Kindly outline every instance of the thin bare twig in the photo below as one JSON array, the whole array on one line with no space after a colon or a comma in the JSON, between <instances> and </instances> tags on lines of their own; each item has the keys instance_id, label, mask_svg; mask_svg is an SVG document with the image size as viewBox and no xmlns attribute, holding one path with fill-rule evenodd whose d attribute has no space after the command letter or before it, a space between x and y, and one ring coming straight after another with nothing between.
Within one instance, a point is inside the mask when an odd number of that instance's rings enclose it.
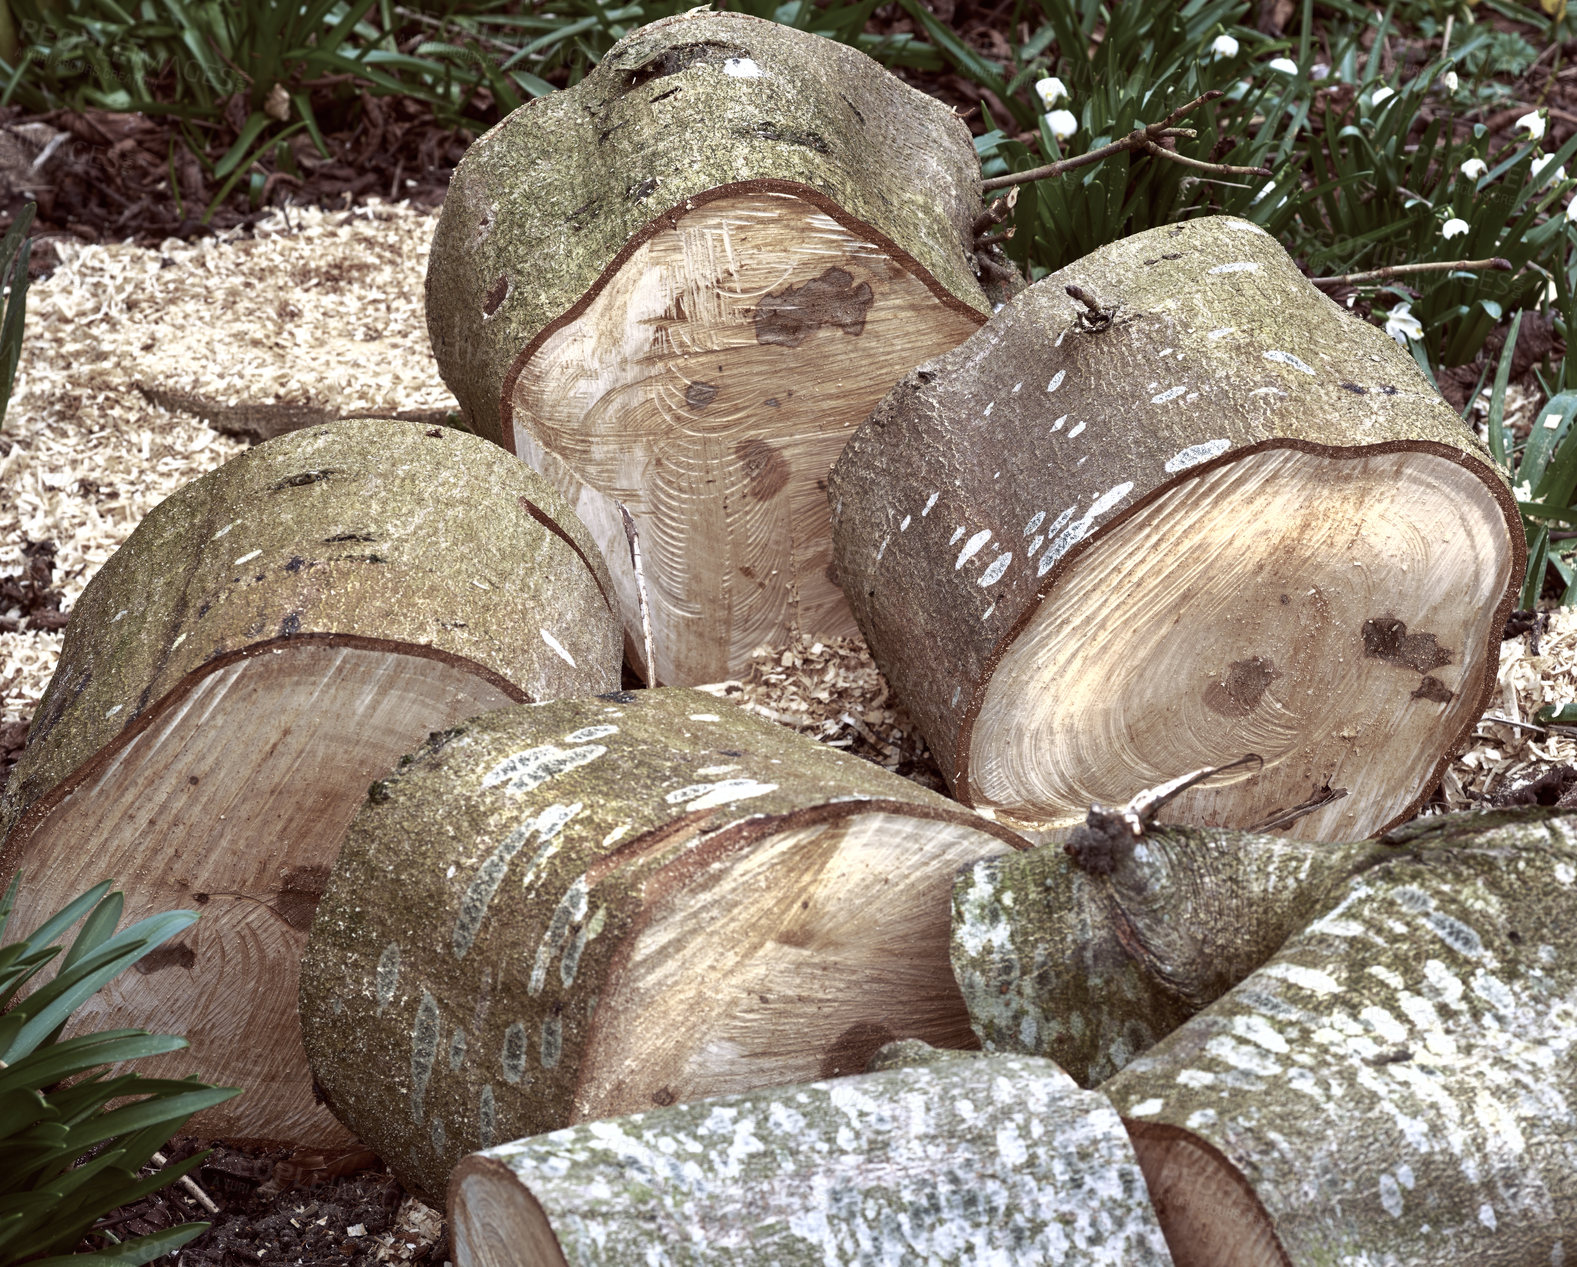
<instances>
[{"instance_id":1,"label":"thin bare twig","mask_svg":"<svg viewBox=\"0 0 1577 1267\"><path fill-rule=\"evenodd\" d=\"M1300 819L1348 795L1348 788L1331 789L1328 785L1304 802L1273 814L1261 822L1248 829L1252 833L1283 829Z\"/></svg>"},{"instance_id":2,"label":"thin bare twig","mask_svg":"<svg viewBox=\"0 0 1577 1267\"><path fill-rule=\"evenodd\" d=\"M1220 90L1211 90L1183 105L1159 122L1135 129L1123 138L1085 153L1022 172L1009 174L984 180L981 187L987 192L1057 176L1074 169L1095 163L1118 152L1139 151L1181 162L1188 166L1217 173L1273 176L1269 168L1248 168L1206 163L1183 157L1159 144L1162 140L1197 136L1196 130L1173 127L1174 123L1204 103L1224 95Z\"/></svg>"},{"instance_id":3,"label":"thin bare twig","mask_svg":"<svg viewBox=\"0 0 1577 1267\"><path fill-rule=\"evenodd\" d=\"M211 1214L219 1213L219 1208L203 1189L188 1175L182 1175L179 1180L179 1184L191 1193L204 1210ZM160 1152L154 1152L150 1159L153 1164L161 1168L168 1166L168 1158Z\"/></svg>"},{"instance_id":4,"label":"thin bare twig","mask_svg":"<svg viewBox=\"0 0 1577 1267\"><path fill-rule=\"evenodd\" d=\"M1309 279L1316 287L1334 287L1357 284L1420 272L1477 271L1481 270L1512 271L1512 264L1501 256L1487 259L1470 261L1423 262L1399 264L1369 271L1327 278L1313 278Z\"/></svg>"}]
</instances>

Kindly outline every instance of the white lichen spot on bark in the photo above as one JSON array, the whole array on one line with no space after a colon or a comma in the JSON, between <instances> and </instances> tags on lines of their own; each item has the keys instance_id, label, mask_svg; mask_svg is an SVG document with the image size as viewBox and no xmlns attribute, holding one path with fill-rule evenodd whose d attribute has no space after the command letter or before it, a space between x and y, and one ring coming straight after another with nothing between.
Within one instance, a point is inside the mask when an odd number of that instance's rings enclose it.
<instances>
[{"instance_id":1,"label":"white lichen spot on bark","mask_svg":"<svg viewBox=\"0 0 1577 1267\"><path fill-rule=\"evenodd\" d=\"M554 652L572 667L577 667L575 660L569 651L546 629L542 627L539 631L543 640Z\"/></svg>"},{"instance_id":2,"label":"white lichen spot on bark","mask_svg":"<svg viewBox=\"0 0 1577 1267\"><path fill-rule=\"evenodd\" d=\"M380 1016L393 999L398 983L400 968L400 949L397 943L390 942L381 953L375 969L375 989L377 1001L376 1013Z\"/></svg>"},{"instance_id":3,"label":"white lichen spot on bark","mask_svg":"<svg viewBox=\"0 0 1577 1267\"><path fill-rule=\"evenodd\" d=\"M961 569L966 562L982 549L992 536L991 529L982 529L971 536L964 544L955 563L955 571Z\"/></svg>"},{"instance_id":4,"label":"white lichen spot on bark","mask_svg":"<svg viewBox=\"0 0 1577 1267\"><path fill-rule=\"evenodd\" d=\"M1270 361L1287 365L1301 372L1311 376L1315 375L1315 369L1293 354L1279 350L1267 350L1262 354L1264 359Z\"/></svg>"},{"instance_id":5,"label":"white lichen spot on bark","mask_svg":"<svg viewBox=\"0 0 1577 1267\"><path fill-rule=\"evenodd\" d=\"M422 1121L424 1097L436 1056L440 1032L440 1019L437 1001L428 990L423 989L412 1030L411 1043L411 1071L412 1077L411 1110L414 1121Z\"/></svg>"}]
</instances>

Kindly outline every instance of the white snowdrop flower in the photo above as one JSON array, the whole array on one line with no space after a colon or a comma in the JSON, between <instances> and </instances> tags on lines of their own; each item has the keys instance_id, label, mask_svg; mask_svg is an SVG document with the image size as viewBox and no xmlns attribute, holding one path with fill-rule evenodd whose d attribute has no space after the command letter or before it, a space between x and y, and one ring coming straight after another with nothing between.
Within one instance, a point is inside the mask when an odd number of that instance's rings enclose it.
<instances>
[{"instance_id":1,"label":"white snowdrop flower","mask_svg":"<svg viewBox=\"0 0 1577 1267\"><path fill-rule=\"evenodd\" d=\"M1395 95L1395 90L1387 86L1382 86L1374 91L1371 98L1372 105L1378 106Z\"/></svg>"},{"instance_id":2,"label":"white snowdrop flower","mask_svg":"<svg viewBox=\"0 0 1577 1267\"><path fill-rule=\"evenodd\" d=\"M1533 111L1518 118L1515 123L1515 127L1526 131L1530 140L1535 141L1542 140L1545 134L1547 125L1544 115L1539 111Z\"/></svg>"},{"instance_id":3,"label":"white snowdrop flower","mask_svg":"<svg viewBox=\"0 0 1577 1267\"><path fill-rule=\"evenodd\" d=\"M1577 196L1574 196L1567 204L1565 215L1569 223L1577 223Z\"/></svg>"},{"instance_id":4,"label":"white snowdrop flower","mask_svg":"<svg viewBox=\"0 0 1577 1267\"><path fill-rule=\"evenodd\" d=\"M1447 71L1442 77L1442 82L1448 93L1457 93L1459 86L1459 80L1455 71Z\"/></svg>"},{"instance_id":5,"label":"white snowdrop flower","mask_svg":"<svg viewBox=\"0 0 1577 1267\"><path fill-rule=\"evenodd\" d=\"M1553 155L1538 155L1533 158L1530 165L1530 175L1537 177L1553 160ZM1558 167L1555 173L1554 179L1557 184L1566 179L1565 167Z\"/></svg>"},{"instance_id":6,"label":"white snowdrop flower","mask_svg":"<svg viewBox=\"0 0 1577 1267\"><path fill-rule=\"evenodd\" d=\"M1062 102L1070 99L1070 95L1063 81L1056 77L1046 77L1037 81L1034 86L1045 110L1050 111Z\"/></svg>"},{"instance_id":7,"label":"white snowdrop flower","mask_svg":"<svg viewBox=\"0 0 1577 1267\"><path fill-rule=\"evenodd\" d=\"M1239 42L1233 37L1225 33L1216 37L1211 46L1212 59L1233 58L1239 53Z\"/></svg>"},{"instance_id":8,"label":"white snowdrop flower","mask_svg":"<svg viewBox=\"0 0 1577 1267\"><path fill-rule=\"evenodd\" d=\"M1326 64L1321 63L1312 66L1309 73L1311 80L1320 81L1327 79L1331 73L1331 68Z\"/></svg>"},{"instance_id":9,"label":"white snowdrop flower","mask_svg":"<svg viewBox=\"0 0 1577 1267\"><path fill-rule=\"evenodd\" d=\"M1410 311L1410 303L1402 302L1393 307L1387 317L1385 325L1386 333L1398 342L1405 349L1408 339L1422 339L1424 332L1421 322Z\"/></svg>"},{"instance_id":10,"label":"white snowdrop flower","mask_svg":"<svg viewBox=\"0 0 1577 1267\"><path fill-rule=\"evenodd\" d=\"M1553 303L1558 302L1559 294L1556 284L1552 279L1547 285L1545 293L1545 298L1546 302Z\"/></svg>"},{"instance_id":11,"label":"white snowdrop flower","mask_svg":"<svg viewBox=\"0 0 1577 1267\"><path fill-rule=\"evenodd\" d=\"M1454 217L1445 222L1441 229L1442 237L1449 240L1454 237L1467 234L1471 227L1465 220Z\"/></svg>"},{"instance_id":12,"label":"white snowdrop flower","mask_svg":"<svg viewBox=\"0 0 1577 1267\"><path fill-rule=\"evenodd\" d=\"M1462 175L1475 180L1480 179L1488 173L1488 165L1483 159L1473 158L1464 162L1459 169Z\"/></svg>"},{"instance_id":13,"label":"white snowdrop flower","mask_svg":"<svg viewBox=\"0 0 1577 1267\"><path fill-rule=\"evenodd\" d=\"M1269 69L1282 73L1292 75L1298 75L1298 65L1291 59L1278 57L1271 60L1266 64Z\"/></svg>"},{"instance_id":14,"label":"white snowdrop flower","mask_svg":"<svg viewBox=\"0 0 1577 1267\"><path fill-rule=\"evenodd\" d=\"M1078 121L1071 111L1060 109L1048 112L1045 117L1047 125L1053 135L1059 142L1067 140L1074 136L1079 129Z\"/></svg>"}]
</instances>

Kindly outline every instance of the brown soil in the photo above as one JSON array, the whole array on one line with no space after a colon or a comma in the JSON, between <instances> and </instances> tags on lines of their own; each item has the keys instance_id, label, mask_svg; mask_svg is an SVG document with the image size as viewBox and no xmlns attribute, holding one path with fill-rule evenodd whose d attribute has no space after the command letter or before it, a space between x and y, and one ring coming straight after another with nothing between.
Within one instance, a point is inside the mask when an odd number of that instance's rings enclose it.
<instances>
[{"instance_id":1,"label":"brown soil","mask_svg":"<svg viewBox=\"0 0 1577 1267\"><path fill-rule=\"evenodd\" d=\"M448 1258L447 1241L436 1213L412 1200L369 1151L343 1153L332 1156L274 1151L245 1151L218 1146L191 1176L202 1197L177 1182L101 1220L97 1227L124 1240L187 1222L209 1222L210 1228L179 1251L183 1267L249 1267L264 1263L297 1264L301 1267L370 1267L381 1262L436 1267ZM205 1141L189 1140L172 1145L165 1154L169 1164L180 1161L209 1146ZM89 1235L78 1251L103 1248L104 1238ZM215 1214L199 1204L204 1196L219 1208Z\"/></svg>"}]
</instances>

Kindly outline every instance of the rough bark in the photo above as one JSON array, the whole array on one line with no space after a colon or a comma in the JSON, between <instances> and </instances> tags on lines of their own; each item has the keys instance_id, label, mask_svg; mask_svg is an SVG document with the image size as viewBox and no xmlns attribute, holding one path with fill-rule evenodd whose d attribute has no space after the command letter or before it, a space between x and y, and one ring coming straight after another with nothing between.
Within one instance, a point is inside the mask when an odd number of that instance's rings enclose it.
<instances>
[{"instance_id":1,"label":"rough bark","mask_svg":"<svg viewBox=\"0 0 1577 1267\"><path fill-rule=\"evenodd\" d=\"M1022 1051L1052 1058L1085 1087L1100 1084L1268 960L1291 934L1332 903L1329 893L1358 870L1394 853L1395 846L1372 842L1335 846L1225 830L1171 826L1152 829L1120 850L1109 875L1082 870L1057 843L977 863L958 878L953 895L952 963L976 1033L987 1051Z\"/></svg>"},{"instance_id":2,"label":"rough bark","mask_svg":"<svg viewBox=\"0 0 1577 1267\"><path fill-rule=\"evenodd\" d=\"M1291 936L1271 960L1100 1088L1116 1103L1134 1138L1175 1257L1180 1264L1558 1264L1577 1238L1577 947L1570 913L1577 893L1577 820L1543 810L1513 814L1431 820L1400 833L1390 854L1357 873L1330 910Z\"/></svg>"},{"instance_id":3,"label":"rough bark","mask_svg":"<svg viewBox=\"0 0 1577 1267\"><path fill-rule=\"evenodd\" d=\"M668 688L495 711L435 737L374 789L352 825L316 918L302 970L299 1012L315 1079L338 1117L380 1153L409 1188L439 1195L460 1156L495 1142L675 1101L862 1070L874 1049L910 1035L949 1047L974 1045L947 961L946 894L958 866L1021 844L1012 834L897 776L778 728L701 692Z\"/></svg>"},{"instance_id":4,"label":"rough bark","mask_svg":"<svg viewBox=\"0 0 1577 1267\"><path fill-rule=\"evenodd\" d=\"M518 453L552 480L590 527L614 574L633 660L652 681L689 685L739 673L752 647L792 629L833 634L853 631L832 563L823 487L827 469L852 428L903 372L970 335L990 309L968 256L978 204L978 166L966 127L946 109L849 47L742 14L690 13L642 27L620 42L579 85L521 108L476 143L458 166L434 241L428 276L429 325L439 366L474 429ZM645 666L645 641L623 510L632 516L644 553L656 667Z\"/></svg>"},{"instance_id":5,"label":"rough bark","mask_svg":"<svg viewBox=\"0 0 1577 1267\"><path fill-rule=\"evenodd\" d=\"M1122 803L1141 788L1254 751L1266 759L1261 771L1187 792L1166 810L1173 821L1249 827L1328 788L1348 793L1287 829L1304 839L1354 840L1409 817L1479 714L1495 679L1499 634L1525 551L1513 499L1487 454L1391 340L1311 288L1273 239L1246 221L1218 216L1153 230L1107 246L1026 290L967 343L906 376L852 438L830 477L837 567L873 656L918 723L957 797L1050 827L1072 827L1090 803ZM1071 284L1096 297L1100 317L1064 291Z\"/></svg>"},{"instance_id":6,"label":"rough bark","mask_svg":"<svg viewBox=\"0 0 1577 1267\"><path fill-rule=\"evenodd\" d=\"M505 1144L464 1159L452 1178L449 1199L457 1267L503 1267L521 1261L592 1267L659 1261L698 1267L920 1262L936 1263L1170 1264L1160 1229L1121 1124L1103 1096L1078 1090L1055 1064L1030 1057L996 1056L917 1066L670 1107Z\"/></svg>"},{"instance_id":7,"label":"rough bark","mask_svg":"<svg viewBox=\"0 0 1577 1267\"><path fill-rule=\"evenodd\" d=\"M193 1045L159 1067L246 1086L248 1094L194 1120L205 1135L321 1143L343 1132L312 1099L289 990L312 911L345 827L371 779L433 729L512 701L617 687L620 637L607 574L582 526L541 478L482 439L410 423L370 420L314 427L254 448L160 503L90 582L71 615L58 668L35 717L28 746L4 794L0 875L27 871L15 919L25 928L104 875L120 876L130 917L196 903L205 916L191 934L107 988L92 1022L184 1033Z\"/></svg>"}]
</instances>

